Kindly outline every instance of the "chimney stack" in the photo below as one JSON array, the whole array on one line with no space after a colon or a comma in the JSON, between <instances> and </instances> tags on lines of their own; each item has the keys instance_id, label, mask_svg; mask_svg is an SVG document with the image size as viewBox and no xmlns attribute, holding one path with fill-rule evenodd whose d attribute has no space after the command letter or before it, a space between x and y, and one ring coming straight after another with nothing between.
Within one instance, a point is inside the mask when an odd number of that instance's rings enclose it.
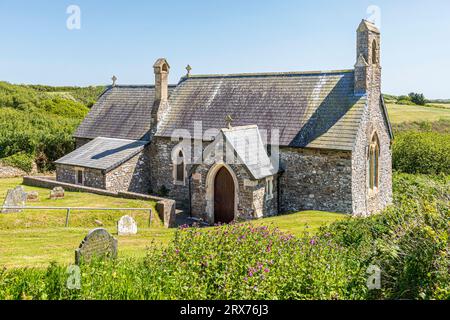
<instances>
[{"instance_id":1,"label":"chimney stack","mask_svg":"<svg viewBox=\"0 0 450 320\"><path fill-rule=\"evenodd\" d=\"M168 98L168 81L169 71L170 67L166 59L160 57L155 63L153 67L155 76L155 102L159 102L162 103L167 102Z\"/></svg>"}]
</instances>

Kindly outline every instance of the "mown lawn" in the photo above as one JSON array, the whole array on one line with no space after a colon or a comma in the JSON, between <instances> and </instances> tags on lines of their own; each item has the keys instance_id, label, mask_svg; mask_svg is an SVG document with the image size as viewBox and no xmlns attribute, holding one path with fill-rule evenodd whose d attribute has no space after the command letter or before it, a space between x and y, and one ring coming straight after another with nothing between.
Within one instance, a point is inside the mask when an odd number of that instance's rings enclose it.
<instances>
[{"instance_id":1,"label":"mown lawn","mask_svg":"<svg viewBox=\"0 0 450 320\"><path fill-rule=\"evenodd\" d=\"M100 220L106 229L118 239L120 258L145 256L147 247L154 241L163 245L173 239L174 229L164 229L156 213L151 227L148 227L148 213L144 212L134 213L116 211L110 212L84 212L76 211L71 214L69 229L64 227L66 211L26 211L14 214L0 214L0 267L12 268L17 267L45 267L52 261L70 264L74 259L74 251L88 232L92 229L98 227L94 220ZM36 190L40 195L40 202L29 203L30 206L53 206L64 207L69 206L84 207L141 208L154 207L154 203L144 201L123 199L76 192L66 192L65 200L48 200L49 190L25 186L26 191ZM271 225L279 228L283 231L298 235L306 231L311 232L317 231L319 227L341 219L345 219L345 215L314 211L308 211L259 220L252 223L259 225ZM116 223L123 214L130 214L137 221L139 230L137 236L117 236ZM21 178L13 179L0 179L0 201L2 204L7 190L21 184Z\"/></svg>"},{"instance_id":2,"label":"mown lawn","mask_svg":"<svg viewBox=\"0 0 450 320\"><path fill-rule=\"evenodd\" d=\"M425 106L398 105L396 104L388 104L387 106L390 120L394 124L404 123L409 122L422 122L426 121L433 122L441 120L450 120L450 108L445 108L443 107L437 108Z\"/></svg>"}]
</instances>

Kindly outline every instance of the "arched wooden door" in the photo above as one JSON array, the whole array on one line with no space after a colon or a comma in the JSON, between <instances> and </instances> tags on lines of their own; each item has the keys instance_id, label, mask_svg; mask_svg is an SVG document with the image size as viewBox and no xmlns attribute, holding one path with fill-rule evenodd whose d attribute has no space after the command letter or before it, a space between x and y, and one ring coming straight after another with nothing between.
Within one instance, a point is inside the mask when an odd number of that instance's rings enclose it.
<instances>
[{"instance_id":1,"label":"arched wooden door","mask_svg":"<svg viewBox=\"0 0 450 320\"><path fill-rule=\"evenodd\" d=\"M234 183L233 178L228 170L223 166L217 173L215 178L214 185L214 219L215 223L229 223L234 220L235 198L235 187Z\"/></svg>"}]
</instances>

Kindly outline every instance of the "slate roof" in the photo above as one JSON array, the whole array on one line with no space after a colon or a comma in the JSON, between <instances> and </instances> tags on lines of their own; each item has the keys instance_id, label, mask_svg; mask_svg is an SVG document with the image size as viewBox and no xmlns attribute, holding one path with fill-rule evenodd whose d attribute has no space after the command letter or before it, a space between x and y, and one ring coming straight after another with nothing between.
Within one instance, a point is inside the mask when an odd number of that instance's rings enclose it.
<instances>
[{"instance_id":1,"label":"slate roof","mask_svg":"<svg viewBox=\"0 0 450 320\"><path fill-rule=\"evenodd\" d=\"M77 138L86 138L93 139L99 137L105 137L134 140L149 140L149 136L151 113L153 107L155 94L154 90L154 86L116 86L107 88L98 101L92 108L82 123L77 129L74 135ZM169 86L169 95L173 88L176 86Z\"/></svg>"},{"instance_id":2,"label":"slate roof","mask_svg":"<svg viewBox=\"0 0 450 320\"><path fill-rule=\"evenodd\" d=\"M268 155L258 128L255 124L254 126L235 127L228 129L222 129L221 132L225 138L226 143L234 149L240 163L244 164L254 179L261 179L276 174L278 171L278 167L273 165Z\"/></svg>"},{"instance_id":3,"label":"slate roof","mask_svg":"<svg viewBox=\"0 0 450 320\"><path fill-rule=\"evenodd\" d=\"M257 125L260 130L267 130L278 129L280 134L280 146L316 148L340 150L352 150L366 101L366 96L354 95L354 70L342 71L274 73L223 75L197 75L184 78L172 93L169 102L169 108L158 128L156 136L169 137L175 129L188 129L193 136L194 121L202 121L203 131L213 127L218 129L226 127L225 119L229 114L234 119L232 123L234 127L252 125Z\"/></svg>"},{"instance_id":4,"label":"slate roof","mask_svg":"<svg viewBox=\"0 0 450 320\"><path fill-rule=\"evenodd\" d=\"M98 137L55 162L57 164L61 164L103 170L108 172L116 168L138 154L150 142L139 140L129 140Z\"/></svg>"}]
</instances>

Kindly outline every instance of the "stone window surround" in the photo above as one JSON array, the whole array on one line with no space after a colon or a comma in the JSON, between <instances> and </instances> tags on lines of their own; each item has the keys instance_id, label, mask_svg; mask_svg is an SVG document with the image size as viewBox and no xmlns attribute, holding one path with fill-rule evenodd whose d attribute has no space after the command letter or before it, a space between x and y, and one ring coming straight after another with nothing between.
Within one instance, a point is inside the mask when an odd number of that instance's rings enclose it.
<instances>
[{"instance_id":1,"label":"stone window surround","mask_svg":"<svg viewBox=\"0 0 450 320\"><path fill-rule=\"evenodd\" d=\"M182 186L186 186L186 176L187 178L186 161L185 152L181 146L174 148L172 152L172 167L173 184L176 185ZM181 181L177 180L177 168L178 166L175 160L178 159L178 154L181 152L183 156L183 181Z\"/></svg>"},{"instance_id":2,"label":"stone window surround","mask_svg":"<svg viewBox=\"0 0 450 320\"><path fill-rule=\"evenodd\" d=\"M367 150L367 158L368 174L367 181L368 193L369 197L375 197L379 192L380 170L379 166L380 162L379 160L380 156L380 145L378 135L376 131L374 131L371 136L370 143ZM376 166L376 171L373 177L374 169L372 165ZM374 159L374 163L370 160ZM371 158L375 156L376 158ZM374 179L372 182L372 178Z\"/></svg>"},{"instance_id":3,"label":"stone window surround","mask_svg":"<svg viewBox=\"0 0 450 320\"><path fill-rule=\"evenodd\" d=\"M215 219L214 214L214 184L216 176L220 169L224 167L228 170L232 177L234 182L235 187L234 204L234 212L235 218L238 214L239 194L239 185L236 173L234 171L231 167L222 161L218 161L209 170L206 179L206 210L208 221L214 223Z\"/></svg>"},{"instance_id":4,"label":"stone window surround","mask_svg":"<svg viewBox=\"0 0 450 320\"><path fill-rule=\"evenodd\" d=\"M273 187L274 177L272 176L266 178L266 183L265 190L266 194L265 199L267 201L272 200L274 196L273 191Z\"/></svg>"},{"instance_id":5,"label":"stone window surround","mask_svg":"<svg viewBox=\"0 0 450 320\"><path fill-rule=\"evenodd\" d=\"M80 167L76 167L74 168L75 176L75 184L79 185L84 186L85 180L85 168ZM80 170L81 172L82 181L80 183L78 179L79 178L79 174Z\"/></svg>"}]
</instances>

